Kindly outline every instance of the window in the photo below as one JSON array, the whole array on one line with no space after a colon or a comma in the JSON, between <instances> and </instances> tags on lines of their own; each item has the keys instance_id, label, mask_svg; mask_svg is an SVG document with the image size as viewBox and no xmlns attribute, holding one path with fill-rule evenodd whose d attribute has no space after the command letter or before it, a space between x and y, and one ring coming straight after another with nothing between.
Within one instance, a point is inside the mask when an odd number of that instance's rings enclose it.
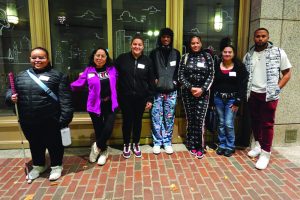
<instances>
[{"instance_id":1,"label":"window","mask_svg":"<svg viewBox=\"0 0 300 200\"><path fill-rule=\"evenodd\" d=\"M87 64L91 53L94 49L101 46L105 48L108 46L107 39L107 28L106 5L106 1L88 0L90 1L72 0L53 0L49 2L49 9L51 33L52 61L54 66L60 70L60 71L75 74L82 71Z\"/></svg>"},{"instance_id":2,"label":"window","mask_svg":"<svg viewBox=\"0 0 300 200\"><path fill-rule=\"evenodd\" d=\"M49 9L51 33L52 61L53 64L58 70L68 74L70 78L70 81L74 81L87 65L89 61L89 58L93 50L99 47L108 48L107 35L107 22L106 1L91 0L87 1L75 0L51 0L49 3ZM86 111L87 89L81 92L73 93L73 103L76 111Z\"/></svg>"},{"instance_id":3,"label":"window","mask_svg":"<svg viewBox=\"0 0 300 200\"><path fill-rule=\"evenodd\" d=\"M4 115L13 114L12 109L5 106L3 101L6 91L8 87L7 74L11 72L17 73L28 68L30 66L29 59L29 53L31 49L31 43L30 32L29 19L28 0L0 0L0 100L0 115Z\"/></svg>"},{"instance_id":4,"label":"window","mask_svg":"<svg viewBox=\"0 0 300 200\"><path fill-rule=\"evenodd\" d=\"M113 36L114 52L114 58L123 53L130 51L130 43L133 36L138 33L142 35L145 41L144 53L148 56L152 49L156 47L156 40L160 29L165 27L166 15L166 2L159 0L145 0L141 1L123 0L113 0L112 3Z\"/></svg>"},{"instance_id":5,"label":"window","mask_svg":"<svg viewBox=\"0 0 300 200\"><path fill-rule=\"evenodd\" d=\"M237 34L238 26L238 22L239 0L228 0L224 1L212 0L208 1L206 0L190 1L186 0L184 4L184 30L183 39L184 43L183 48L183 53L185 53L187 49L187 43L189 36L193 34L197 34L201 36L204 48L210 48L214 49L216 54L219 54L219 43L222 38L228 36L232 38L234 44L236 45Z\"/></svg>"}]
</instances>

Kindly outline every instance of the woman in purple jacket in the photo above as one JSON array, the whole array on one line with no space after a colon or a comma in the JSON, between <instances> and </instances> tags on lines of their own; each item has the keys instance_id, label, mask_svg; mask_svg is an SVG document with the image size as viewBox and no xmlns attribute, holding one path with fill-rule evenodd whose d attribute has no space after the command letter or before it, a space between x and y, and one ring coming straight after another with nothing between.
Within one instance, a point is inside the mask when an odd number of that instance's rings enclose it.
<instances>
[{"instance_id":1,"label":"woman in purple jacket","mask_svg":"<svg viewBox=\"0 0 300 200\"><path fill-rule=\"evenodd\" d=\"M89 64L79 78L71 84L72 91L83 89L86 84L88 85L88 91L87 110L91 118L95 132L96 138L96 142L92 145L90 154L89 159L91 163L95 162L99 156L98 165L105 165L108 156L107 145L107 141L111 136L113 128L115 117L116 110L118 106L117 97L116 86L117 72L114 66L112 66L112 62L106 49L102 48L98 48L92 52L90 59Z\"/></svg>"}]
</instances>

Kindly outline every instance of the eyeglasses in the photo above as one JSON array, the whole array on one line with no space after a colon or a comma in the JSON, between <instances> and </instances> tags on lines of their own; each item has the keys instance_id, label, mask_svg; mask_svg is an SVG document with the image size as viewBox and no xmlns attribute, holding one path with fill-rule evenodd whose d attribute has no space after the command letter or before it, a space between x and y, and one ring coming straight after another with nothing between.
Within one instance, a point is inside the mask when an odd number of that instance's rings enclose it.
<instances>
[{"instance_id":1,"label":"eyeglasses","mask_svg":"<svg viewBox=\"0 0 300 200\"><path fill-rule=\"evenodd\" d=\"M43 60L48 58L44 56L32 56L34 57L30 57L30 59L34 60L38 59Z\"/></svg>"}]
</instances>

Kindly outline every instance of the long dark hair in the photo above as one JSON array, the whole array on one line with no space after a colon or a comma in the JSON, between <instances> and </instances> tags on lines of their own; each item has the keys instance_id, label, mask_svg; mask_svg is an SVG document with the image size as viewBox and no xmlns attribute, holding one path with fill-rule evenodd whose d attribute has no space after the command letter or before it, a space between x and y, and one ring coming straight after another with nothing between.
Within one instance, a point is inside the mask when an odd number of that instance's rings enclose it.
<instances>
[{"instance_id":1,"label":"long dark hair","mask_svg":"<svg viewBox=\"0 0 300 200\"><path fill-rule=\"evenodd\" d=\"M97 51L99 50L103 50L105 52L106 56L106 61L105 66L112 66L112 60L109 55L108 51L105 48L101 47L96 48L98 49L93 50L92 54L90 56L88 65L91 66L96 67L96 65L94 61L94 57Z\"/></svg>"}]
</instances>

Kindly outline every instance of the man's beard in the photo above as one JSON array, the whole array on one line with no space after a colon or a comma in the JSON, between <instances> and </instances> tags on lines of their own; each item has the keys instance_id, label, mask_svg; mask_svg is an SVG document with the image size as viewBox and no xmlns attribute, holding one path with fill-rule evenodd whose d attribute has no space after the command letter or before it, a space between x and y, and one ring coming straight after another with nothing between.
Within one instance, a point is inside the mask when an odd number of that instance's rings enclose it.
<instances>
[{"instance_id":1,"label":"man's beard","mask_svg":"<svg viewBox=\"0 0 300 200\"><path fill-rule=\"evenodd\" d=\"M267 46L267 42L263 43L255 43L255 46L259 48L266 47Z\"/></svg>"}]
</instances>

